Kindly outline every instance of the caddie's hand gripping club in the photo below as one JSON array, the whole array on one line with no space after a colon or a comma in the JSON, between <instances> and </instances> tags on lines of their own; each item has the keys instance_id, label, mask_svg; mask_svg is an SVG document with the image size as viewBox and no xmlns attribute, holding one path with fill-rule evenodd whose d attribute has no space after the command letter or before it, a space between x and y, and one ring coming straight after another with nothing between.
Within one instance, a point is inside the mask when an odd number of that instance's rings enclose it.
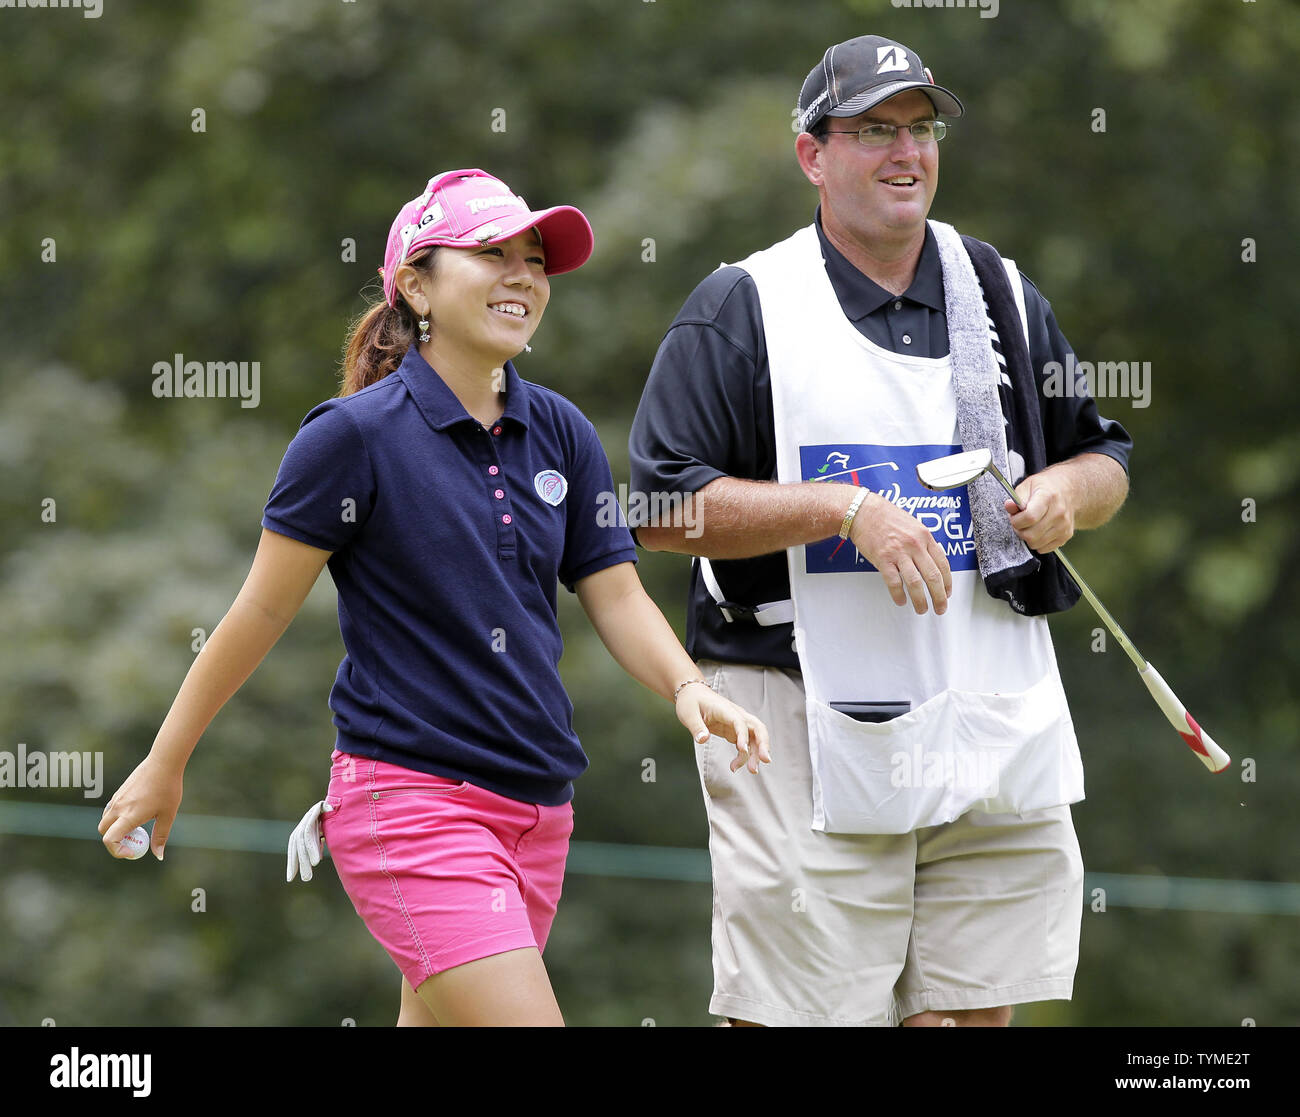
<instances>
[{"instance_id":1,"label":"caddie's hand gripping club","mask_svg":"<svg viewBox=\"0 0 1300 1117\"><path fill-rule=\"evenodd\" d=\"M1212 772L1223 772L1230 764L1230 758L1196 722L1153 665L1144 658L1067 558L1062 549L1057 548L1054 552L1086 598L1137 668L1140 677L1157 704L1181 737ZM937 491L965 486L987 471L998 481L1019 507L1019 500L1013 487L993 463L991 451L984 449L939 458L918 464L916 470L918 481L926 488Z\"/></svg>"}]
</instances>

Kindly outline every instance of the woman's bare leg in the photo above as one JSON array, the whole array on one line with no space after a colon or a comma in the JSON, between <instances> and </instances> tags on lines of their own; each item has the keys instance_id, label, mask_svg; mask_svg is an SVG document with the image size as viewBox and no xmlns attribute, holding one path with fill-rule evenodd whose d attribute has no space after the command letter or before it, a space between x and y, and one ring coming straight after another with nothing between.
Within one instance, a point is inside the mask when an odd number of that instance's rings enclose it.
<instances>
[{"instance_id":1,"label":"woman's bare leg","mask_svg":"<svg viewBox=\"0 0 1300 1117\"><path fill-rule=\"evenodd\" d=\"M401 1000L397 1026L428 1027L439 1027L438 1020L412 987L404 976L401 982Z\"/></svg>"},{"instance_id":2,"label":"woman's bare leg","mask_svg":"<svg viewBox=\"0 0 1300 1117\"><path fill-rule=\"evenodd\" d=\"M554 995L539 951L534 946L507 951L460 965L427 979L417 990L420 999L440 1026L562 1026L564 1022Z\"/></svg>"}]
</instances>

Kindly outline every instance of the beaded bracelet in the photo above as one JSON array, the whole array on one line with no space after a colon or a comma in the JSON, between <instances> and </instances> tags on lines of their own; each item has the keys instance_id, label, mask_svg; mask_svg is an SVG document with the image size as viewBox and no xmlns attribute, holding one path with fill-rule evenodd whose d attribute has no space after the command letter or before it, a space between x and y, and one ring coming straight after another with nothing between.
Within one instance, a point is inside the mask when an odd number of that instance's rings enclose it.
<instances>
[{"instance_id":1,"label":"beaded bracelet","mask_svg":"<svg viewBox=\"0 0 1300 1117\"><path fill-rule=\"evenodd\" d=\"M689 685L696 683L704 685L710 689L713 689L707 681L701 678L688 680L680 684L673 693L673 701L675 703L682 689Z\"/></svg>"}]
</instances>

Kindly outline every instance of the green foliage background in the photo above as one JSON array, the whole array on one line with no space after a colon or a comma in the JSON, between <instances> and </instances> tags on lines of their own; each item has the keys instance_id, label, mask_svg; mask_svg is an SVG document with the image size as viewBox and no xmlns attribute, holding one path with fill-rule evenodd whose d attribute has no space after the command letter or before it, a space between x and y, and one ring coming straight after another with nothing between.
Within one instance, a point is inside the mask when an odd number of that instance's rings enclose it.
<instances>
[{"instance_id":1,"label":"green foliage background","mask_svg":"<svg viewBox=\"0 0 1300 1117\"><path fill-rule=\"evenodd\" d=\"M1295 375L1299 8L1279 2L1004 0L993 20L972 9L902 9L869 0L649 0L194 0L190 3L106 0L98 20L74 10L0 10L0 378L0 748L103 750L106 798L145 753L191 661L192 629L213 629L243 582L278 459L310 406L332 394L346 323L366 304L392 215L437 169L481 165L539 204L576 203L593 220L598 246L588 266L555 282L548 317L520 371L567 394L595 421L620 482L627 479L626 432L658 341L689 290L721 260L737 259L810 221L816 198L794 164L791 110L802 78L832 41L877 32L909 43L969 108L945 142L935 216L995 244L1041 286L1081 359L1151 361L1151 406L1102 403L1135 437L1131 498L1115 522L1070 544L1071 555L1137 642L1235 759L1253 758L1257 779L1210 778L1169 731L1118 648L1092 653L1094 617L1081 606L1052 624L1086 763L1089 796L1075 811L1086 864L1092 871L1297 882L1295 804L1300 782L1296 564L1300 442ZM397 972L360 923L328 865L311 885L285 886L278 857L175 849L166 862L112 863L94 840L0 836L0 1024L390 1024L396 1016ZM1088 1024L1300 1024L1297 917L1110 909L1085 913L1075 1000L1024 1009L1021 1022ZM546 961L572 1024L709 1024L709 886L570 875ZM189 769L183 812L292 820L324 792L333 733L325 700L342 650L328 577L265 663L210 727ZM592 767L578 786L576 840L701 848L708 836L689 741L665 704L622 676L565 594L566 676ZM179 352L187 359L260 361L262 402L154 399L151 367ZM641 576L681 633L687 562L678 556L644 555ZM8 789L4 799L85 804L79 793ZM642 759L656 760L657 782L642 782ZM189 910L197 887L207 890L206 913Z\"/></svg>"}]
</instances>

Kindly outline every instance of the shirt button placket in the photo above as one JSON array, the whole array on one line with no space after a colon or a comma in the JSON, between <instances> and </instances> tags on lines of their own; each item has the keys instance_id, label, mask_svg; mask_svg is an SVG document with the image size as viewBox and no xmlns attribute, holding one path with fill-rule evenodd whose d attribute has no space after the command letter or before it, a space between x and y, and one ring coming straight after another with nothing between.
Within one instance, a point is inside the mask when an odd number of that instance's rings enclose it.
<instances>
[{"instance_id":1,"label":"shirt button placket","mask_svg":"<svg viewBox=\"0 0 1300 1117\"><path fill-rule=\"evenodd\" d=\"M513 528L513 515L508 511L500 511L494 514L497 519L498 558L513 558L515 553L515 542ZM502 470L499 461L498 444L494 441L491 445L492 456L497 460L489 464L487 470L489 477L500 478ZM490 490L493 501L505 502L505 508L509 507L505 491L499 480ZM503 428L499 423L492 427L490 432L494 439L502 434Z\"/></svg>"}]
</instances>

